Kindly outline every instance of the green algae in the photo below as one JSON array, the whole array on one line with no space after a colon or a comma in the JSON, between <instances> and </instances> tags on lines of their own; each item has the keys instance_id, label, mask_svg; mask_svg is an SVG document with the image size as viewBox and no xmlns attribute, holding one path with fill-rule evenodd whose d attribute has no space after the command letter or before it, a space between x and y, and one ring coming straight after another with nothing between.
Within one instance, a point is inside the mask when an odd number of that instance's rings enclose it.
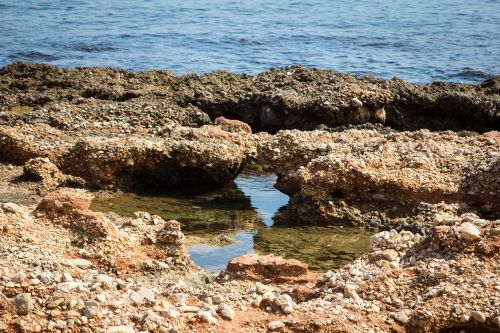
<instances>
[{"instance_id":1,"label":"green algae","mask_svg":"<svg viewBox=\"0 0 500 333\"><path fill-rule=\"evenodd\" d=\"M369 244L370 234L361 230L351 228L312 226L275 226L271 228L260 228L254 238L254 248L257 253L262 254L267 254L271 253L286 258L295 259L307 263L311 270L320 271L341 267L353 261L358 257L367 252Z\"/></svg>"}]
</instances>

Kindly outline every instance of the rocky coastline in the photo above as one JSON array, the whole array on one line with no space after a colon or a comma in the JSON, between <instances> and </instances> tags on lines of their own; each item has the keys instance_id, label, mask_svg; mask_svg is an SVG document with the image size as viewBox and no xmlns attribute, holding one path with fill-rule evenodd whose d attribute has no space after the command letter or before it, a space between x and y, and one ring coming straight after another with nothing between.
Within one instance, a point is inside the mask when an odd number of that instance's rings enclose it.
<instances>
[{"instance_id":1,"label":"rocky coastline","mask_svg":"<svg viewBox=\"0 0 500 333\"><path fill-rule=\"evenodd\" d=\"M78 68L67 70L47 65L15 63L0 70L0 332L283 332L500 332L500 78L491 78L478 85L433 82L422 86L396 79L387 80L298 67L277 68L254 76L221 72L177 76L167 71L132 72L110 68ZM369 252L345 267L321 273L310 272L304 263L273 256L246 256L234 259L216 279L190 261L179 222L138 211L133 218L89 210L94 191L192 189L201 191L230 184L243 169L252 163L279 176L275 188L290 196L290 203L281 211L277 223L355 226L374 231Z\"/></svg>"}]
</instances>

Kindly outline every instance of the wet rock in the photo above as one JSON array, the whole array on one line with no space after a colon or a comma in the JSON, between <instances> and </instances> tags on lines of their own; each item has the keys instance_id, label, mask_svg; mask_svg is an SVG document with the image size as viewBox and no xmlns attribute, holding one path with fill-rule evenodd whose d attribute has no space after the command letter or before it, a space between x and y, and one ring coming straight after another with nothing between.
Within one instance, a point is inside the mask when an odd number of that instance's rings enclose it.
<instances>
[{"instance_id":1,"label":"wet rock","mask_svg":"<svg viewBox=\"0 0 500 333\"><path fill-rule=\"evenodd\" d=\"M30 294L26 293L21 293L16 296L13 301L18 315L26 315L30 313L34 308L34 304Z\"/></svg>"}]
</instances>

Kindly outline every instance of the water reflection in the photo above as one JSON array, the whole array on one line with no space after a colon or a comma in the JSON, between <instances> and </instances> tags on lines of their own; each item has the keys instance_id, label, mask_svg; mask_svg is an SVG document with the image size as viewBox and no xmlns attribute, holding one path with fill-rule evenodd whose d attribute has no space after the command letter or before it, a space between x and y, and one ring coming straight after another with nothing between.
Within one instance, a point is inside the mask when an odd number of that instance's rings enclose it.
<instances>
[{"instance_id":1,"label":"water reflection","mask_svg":"<svg viewBox=\"0 0 500 333\"><path fill-rule=\"evenodd\" d=\"M287 258L293 258L308 263L312 270L325 270L335 267L340 267L367 251L369 236L366 232L347 228L308 226L273 226L273 217L281 207L287 204L288 197L272 187L276 180L276 175L246 171L237 178L234 184L213 192L201 194L174 193L160 197L152 195L127 193L108 195L98 195L91 208L97 211L113 211L124 216L132 216L135 211L144 211L161 216L165 219L175 219L181 222L183 230L187 237L188 250L193 261L200 266L213 272L217 272L225 268L229 260L248 253L268 254L272 253ZM223 233L232 238L233 242L214 242L214 236Z\"/></svg>"}]
</instances>

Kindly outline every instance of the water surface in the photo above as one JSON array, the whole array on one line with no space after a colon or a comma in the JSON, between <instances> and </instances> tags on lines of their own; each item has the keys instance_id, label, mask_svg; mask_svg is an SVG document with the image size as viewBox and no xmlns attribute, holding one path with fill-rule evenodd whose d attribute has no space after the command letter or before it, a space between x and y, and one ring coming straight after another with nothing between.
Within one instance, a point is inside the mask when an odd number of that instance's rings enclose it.
<instances>
[{"instance_id":1,"label":"water surface","mask_svg":"<svg viewBox=\"0 0 500 333\"><path fill-rule=\"evenodd\" d=\"M256 73L270 68L297 64L360 74L370 74L389 78L395 76L416 82L427 82L435 79L450 81L477 82L493 74L500 74L500 0L463 1L459 0L335 0L286 0L276 1L190 0L100 0L88 1L66 0L12 1L0 0L0 66L19 60L48 63L65 67L84 66L112 66L134 70L157 69L170 69L177 73L195 72L199 73L216 70Z\"/></svg>"},{"instance_id":2,"label":"water surface","mask_svg":"<svg viewBox=\"0 0 500 333\"><path fill-rule=\"evenodd\" d=\"M247 253L274 254L303 261L308 264L312 270L325 270L335 267L340 267L366 252L369 240L369 234L359 230L334 227L273 225L273 218L280 208L288 203L288 197L275 189L273 185L277 176L270 174L264 174L246 171L236 179L234 184L209 193L199 194L190 194L174 193L162 196L128 193L109 195L98 195L91 208L97 211L113 211L124 216L132 216L135 211L144 211L162 216L165 220L176 219L181 223L183 231L187 237L188 251L193 261L201 267L214 272L224 269L230 260ZM220 242L220 235L224 235L223 240L232 240Z\"/></svg>"}]
</instances>

